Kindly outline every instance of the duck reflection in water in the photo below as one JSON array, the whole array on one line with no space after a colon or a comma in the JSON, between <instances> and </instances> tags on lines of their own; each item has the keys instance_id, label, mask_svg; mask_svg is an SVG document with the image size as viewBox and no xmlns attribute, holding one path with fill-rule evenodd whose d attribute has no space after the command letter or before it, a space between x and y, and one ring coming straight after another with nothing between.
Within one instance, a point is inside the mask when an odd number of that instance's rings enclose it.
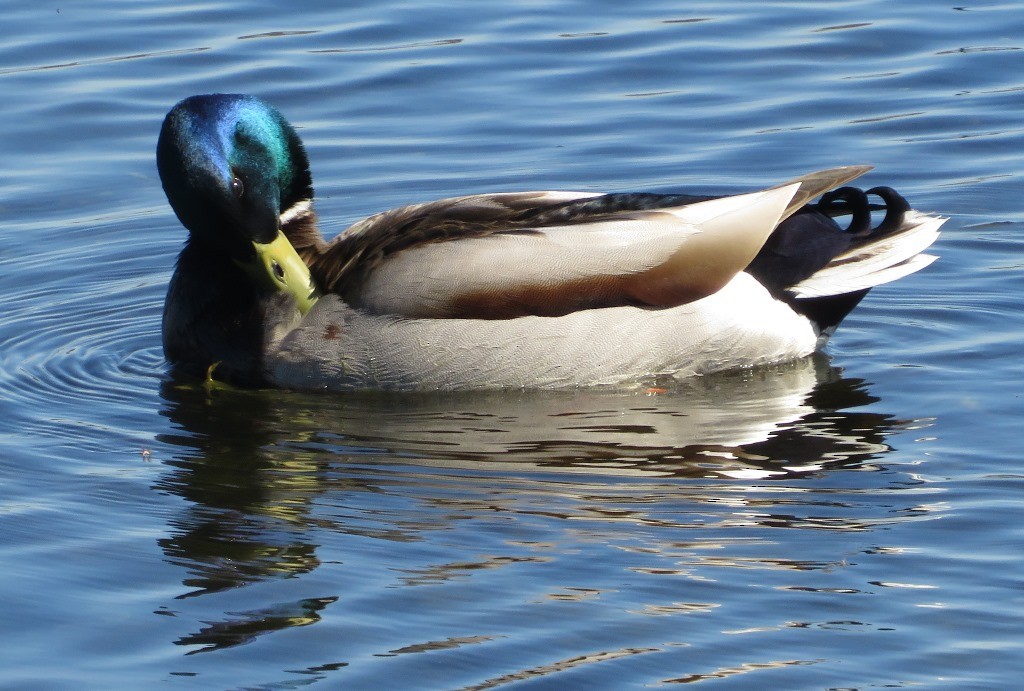
<instances>
[{"instance_id":1,"label":"duck reflection in water","mask_svg":"<svg viewBox=\"0 0 1024 691\"><path fill-rule=\"evenodd\" d=\"M159 542L167 558L189 572L180 600L313 572L319 567L317 536L323 530L401 543L422 540L429 524L441 529L459 513L461 495L474 493L488 477L506 484L511 474L534 495L552 492L549 473L573 476L571 482L557 482L559 505L576 482L592 503L595 478L625 478L624 492L643 492L637 481L680 480L673 501L688 497L699 511L716 500L716 480L792 480L852 468L861 470L887 453L886 436L908 424L881 413L851 409L877 402L863 380L843 377L822 355L781 366L712 376L630 391L596 389L555 392L495 392L399 394L370 393L335 397L297 392L240 390L171 379L163 384L164 413L180 431L161 440L181 448L156 489L183 497L189 505L171 524L170 536ZM178 642L205 650L239 644L261 634L315 622L338 593L319 593L291 603L275 602L207 625ZM437 489L431 521L373 520L353 507L359 498L404 493L402 468L439 476L432 482L473 482L472 488ZM765 508L765 525L789 520ZM503 510L517 512L515 495Z\"/></svg>"}]
</instances>

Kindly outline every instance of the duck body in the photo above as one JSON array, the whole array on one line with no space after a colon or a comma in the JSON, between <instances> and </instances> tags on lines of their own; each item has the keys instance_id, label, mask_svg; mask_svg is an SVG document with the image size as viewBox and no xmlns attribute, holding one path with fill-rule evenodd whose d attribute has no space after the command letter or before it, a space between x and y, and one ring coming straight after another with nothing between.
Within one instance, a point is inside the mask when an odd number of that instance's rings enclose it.
<instances>
[{"instance_id":1,"label":"duck body","mask_svg":"<svg viewBox=\"0 0 1024 691\"><path fill-rule=\"evenodd\" d=\"M518 388L557 388L650 382L661 377L683 377L791 360L814 352L819 335L808 321L773 299L748 274L742 274L713 295L678 307L652 310L629 306L579 310L560 317L524 316L511 319L412 319L354 309L336 295L326 295L269 352L265 362L268 380L282 386L316 389L352 390L369 388L386 390Z\"/></svg>"},{"instance_id":2,"label":"duck body","mask_svg":"<svg viewBox=\"0 0 1024 691\"><path fill-rule=\"evenodd\" d=\"M861 165L821 171L759 192L726 197L685 194L534 192L467 196L402 207L359 221L328 244L317 231L308 161L293 128L274 109L251 96L217 94L187 98L167 115L158 146L158 166L170 203L190 233L168 290L163 329L165 353L174 367L239 382L310 390L540 388L640 383L656 377L683 377L795 359L816 351L871 287L914 272L934 260L922 252L935 241L942 219L915 212L890 188L872 189L886 215L873 227L867 194L843 185L869 169ZM287 245L288 259L263 254L271 242ZM850 217L846 228L833 218Z\"/></svg>"}]
</instances>

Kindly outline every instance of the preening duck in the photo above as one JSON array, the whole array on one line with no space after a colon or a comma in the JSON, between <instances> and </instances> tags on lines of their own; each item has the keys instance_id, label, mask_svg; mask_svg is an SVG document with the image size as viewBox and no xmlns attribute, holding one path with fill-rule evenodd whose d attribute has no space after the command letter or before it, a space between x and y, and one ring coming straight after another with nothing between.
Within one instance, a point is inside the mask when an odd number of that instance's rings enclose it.
<instances>
[{"instance_id":1,"label":"preening duck","mask_svg":"<svg viewBox=\"0 0 1024 691\"><path fill-rule=\"evenodd\" d=\"M217 94L190 97L177 104L164 119L157 148L158 171L172 209L189 233L169 286L163 319L165 357L177 368L237 383L311 389L407 389L542 388L634 383L780 362L805 356L820 348L871 287L914 273L935 259L923 252L934 242L944 219L913 211L901 196L887 186L861 190L843 185L871 169L863 165L819 171L754 193L720 197L689 194L538 192L472 195L406 206L360 220L328 243L318 231L309 161L296 131L277 110L254 96Z\"/></svg>"}]
</instances>

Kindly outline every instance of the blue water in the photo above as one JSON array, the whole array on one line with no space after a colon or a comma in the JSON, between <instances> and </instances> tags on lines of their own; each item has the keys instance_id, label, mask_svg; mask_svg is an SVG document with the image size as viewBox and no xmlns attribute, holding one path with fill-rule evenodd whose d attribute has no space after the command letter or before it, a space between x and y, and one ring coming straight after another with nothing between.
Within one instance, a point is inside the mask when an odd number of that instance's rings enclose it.
<instances>
[{"instance_id":1,"label":"blue water","mask_svg":"<svg viewBox=\"0 0 1024 691\"><path fill-rule=\"evenodd\" d=\"M6 3L0 53L0 535L0 688L633 688L698 682L717 688L1012 688L1024 672L1024 475L1020 461L1024 262L1024 14L1014 2L610 2L419 3L385 0L355 9L323 9L320 3L101 1L56 6ZM935 249L942 259L923 272L875 290L846 322L824 356L791 365L701 379L652 395L614 391L386 396L333 396L211 388L168 377L158 336L163 297L184 234L164 200L152 159L161 118L183 96L212 91L251 92L272 101L298 126L310 152L324 230L331 236L364 215L404 203L466 193L523 189L741 191L838 164L873 163L864 185L893 184L920 209L951 217Z\"/></svg>"}]
</instances>

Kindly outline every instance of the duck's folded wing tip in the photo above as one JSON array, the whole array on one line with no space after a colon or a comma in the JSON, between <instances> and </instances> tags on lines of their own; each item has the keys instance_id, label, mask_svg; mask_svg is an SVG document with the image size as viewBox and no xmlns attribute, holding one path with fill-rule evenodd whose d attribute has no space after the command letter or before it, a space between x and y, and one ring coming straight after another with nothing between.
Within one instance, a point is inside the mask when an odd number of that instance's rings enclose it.
<instances>
[{"instance_id":1,"label":"duck's folded wing tip","mask_svg":"<svg viewBox=\"0 0 1024 691\"><path fill-rule=\"evenodd\" d=\"M667 260L637 278L634 292L648 304L667 307L681 304L714 294L748 266L777 226L790 201L799 188L799 182L758 192L700 202L672 212L682 221L699 224L699 232L686 237Z\"/></svg>"},{"instance_id":2,"label":"duck's folded wing tip","mask_svg":"<svg viewBox=\"0 0 1024 691\"><path fill-rule=\"evenodd\" d=\"M806 174L782 183L775 187L784 187L794 184L799 185L781 219L787 218L813 199L823 194L865 174L874 168L870 165L850 165L826 169Z\"/></svg>"}]
</instances>

